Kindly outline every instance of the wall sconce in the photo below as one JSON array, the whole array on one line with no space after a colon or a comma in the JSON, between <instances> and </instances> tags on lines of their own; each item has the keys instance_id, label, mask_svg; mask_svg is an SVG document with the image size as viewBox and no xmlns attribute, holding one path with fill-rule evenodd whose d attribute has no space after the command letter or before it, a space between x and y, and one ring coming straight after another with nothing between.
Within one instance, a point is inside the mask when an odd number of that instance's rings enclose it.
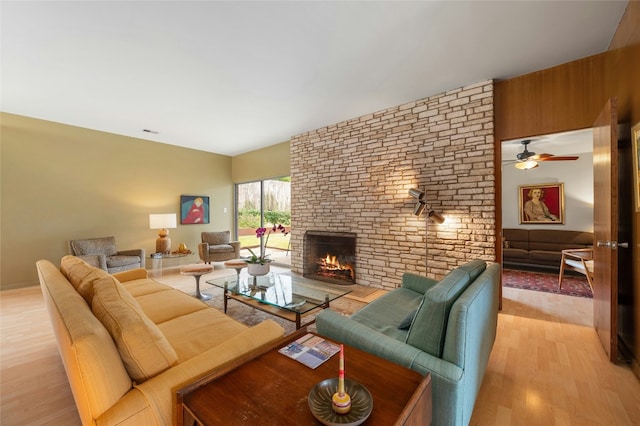
<instances>
[{"instance_id":1,"label":"wall sconce","mask_svg":"<svg viewBox=\"0 0 640 426\"><path fill-rule=\"evenodd\" d=\"M150 229L159 229L158 233L159 237L156 241L156 253L170 254L171 239L168 237L169 233L168 229L172 229L177 227L176 213L172 214L149 214L149 225Z\"/></svg>"}]
</instances>

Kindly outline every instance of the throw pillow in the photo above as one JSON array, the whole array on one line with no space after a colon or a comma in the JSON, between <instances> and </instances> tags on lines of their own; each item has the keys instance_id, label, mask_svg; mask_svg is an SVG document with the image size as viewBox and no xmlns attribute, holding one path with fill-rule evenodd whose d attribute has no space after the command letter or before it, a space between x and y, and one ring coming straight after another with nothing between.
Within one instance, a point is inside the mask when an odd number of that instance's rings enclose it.
<instances>
[{"instance_id":1,"label":"throw pillow","mask_svg":"<svg viewBox=\"0 0 640 426\"><path fill-rule=\"evenodd\" d=\"M96 281L102 278L110 276L107 272L99 268L93 267L83 260L75 256L67 255L61 259L61 271L80 295L84 298L88 305L91 305L94 293L93 292L93 286Z\"/></svg>"},{"instance_id":2,"label":"throw pillow","mask_svg":"<svg viewBox=\"0 0 640 426\"><path fill-rule=\"evenodd\" d=\"M442 354L447 326L448 317L451 307L460 295L486 268L486 261L474 260L458 267L445 276L440 282L425 292L423 299L417 311L406 338L406 343L439 358Z\"/></svg>"},{"instance_id":3,"label":"throw pillow","mask_svg":"<svg viewBox=\"0 0 640 426\"><path fill-rule=\"evenodd\" d=\"M158 327L145 315L135 298L111 275L95 282L92 309L95 315L106 328L115 342L126 369L132 379L137 383L141 383L166 370L177 363L178 356Z\"/></svg>"},{"instance_id":4,"label":"throw pillow","mask_svg":"<svg viewBox=\"0 0 640 426\"><path fill-rule=\"evenodd\" d=\"M398 327L398 329L403 330L408 330L410 327L416 314L417 310L418 309L414 310L413 310L407 314L407 316L403 319Z\"/></svg>"}]
</instances>

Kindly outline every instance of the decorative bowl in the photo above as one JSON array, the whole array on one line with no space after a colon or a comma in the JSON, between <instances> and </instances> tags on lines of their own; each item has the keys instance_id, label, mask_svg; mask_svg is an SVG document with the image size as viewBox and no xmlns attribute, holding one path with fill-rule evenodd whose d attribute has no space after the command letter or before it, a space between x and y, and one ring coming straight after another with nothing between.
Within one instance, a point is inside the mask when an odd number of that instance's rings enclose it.
<instances>
[{"instance_id":1,"label":"decorative bowl","mask_svg":"<svg viewBox=\"0 0 640 426\"><path fill-rule=\"evenodd\" d=\"M352 426L359 425L365 421L371 413L373 406L373 399L371 394L366 387L355 381L345 378L345 391L351 398L351 410L345 414L337 414L332 407L332 396L337 391L338 383L338 377L321 381L312 388L308 396L308 401L309 407L314 417L319 421L325 425L332 426Z\"/></svg>"}]
</instances>

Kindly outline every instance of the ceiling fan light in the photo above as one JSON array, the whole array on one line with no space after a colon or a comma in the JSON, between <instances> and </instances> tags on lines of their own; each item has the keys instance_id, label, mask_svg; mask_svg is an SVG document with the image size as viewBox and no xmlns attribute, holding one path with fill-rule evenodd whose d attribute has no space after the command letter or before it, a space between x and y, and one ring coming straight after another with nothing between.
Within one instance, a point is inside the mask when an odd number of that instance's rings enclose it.
<instances>
[{"instance_id":1,"label":"ceiling fan light","mask_svg":"<svg viewBox=\"0 0 640 426\"><path fill-rule=\"evenodd\" d=\"M530 160L531 161L527 161L516 163L515 166L516 168L522 170L530 170L530 169L538 167L538 163L536 161Z\"/></svg>"}]
</instances>

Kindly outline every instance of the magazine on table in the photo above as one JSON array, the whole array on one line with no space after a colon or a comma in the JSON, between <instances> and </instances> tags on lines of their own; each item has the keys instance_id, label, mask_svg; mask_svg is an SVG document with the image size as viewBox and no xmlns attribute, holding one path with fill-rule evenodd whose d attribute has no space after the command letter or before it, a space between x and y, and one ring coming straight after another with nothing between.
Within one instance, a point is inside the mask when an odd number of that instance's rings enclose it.
<instances>
[{"instance_id":1,"label":"magazine on table","mask_svg":"<svg viewBox=\"0 0 640 426\"><path fill-rule=\"evenodd\" d=\"M279 350L279 352L313 369L314 369L326 361L332 356L340 351L339 345L328 341L321 337L308 333Z\"/></svg>"}]
</instances>

